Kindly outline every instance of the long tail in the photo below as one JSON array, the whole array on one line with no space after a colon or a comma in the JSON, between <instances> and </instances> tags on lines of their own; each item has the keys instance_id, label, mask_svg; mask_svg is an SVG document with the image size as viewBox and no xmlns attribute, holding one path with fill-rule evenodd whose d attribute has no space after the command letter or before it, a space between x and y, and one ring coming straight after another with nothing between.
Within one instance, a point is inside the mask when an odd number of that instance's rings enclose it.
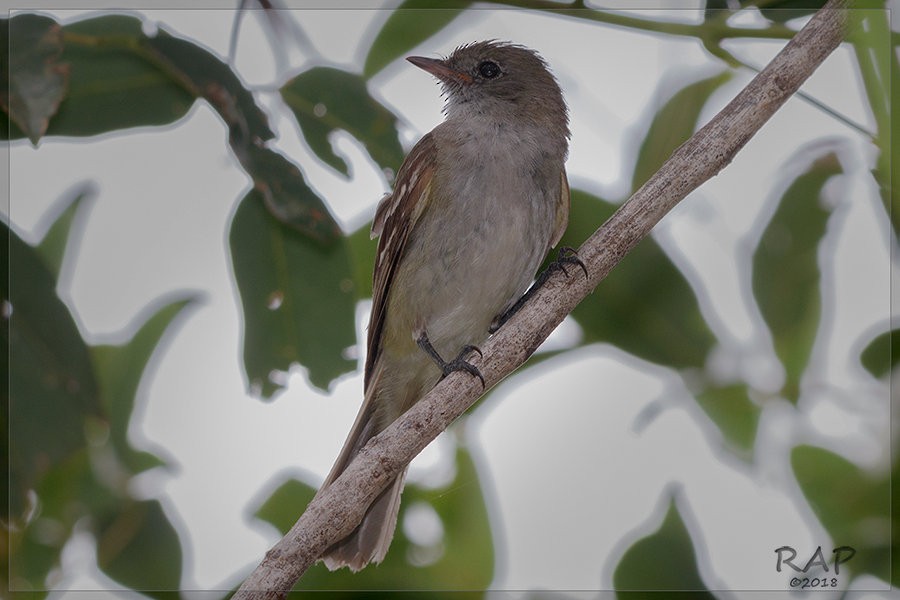
<instances>
[{"instance_id":1,"label":"long tail","mask_svg":"<svg viewBox=\"0 0 900 600\"><path fill-rule=\"evenodd\" d=\"M379 563L384 559L393 538L399 510L401 493L403 489L406 472L406 470L376 499L369 509L360 525L346 538L331 547L322 559L330 571L346 566L356 573L372 562Z\"/></svg>"},{"instance_id":2,"label":"long tail","mask_svg":"<svg viewBox=\"0 0 900 600\"><path fill-rule=\"evenodd\" d=\"M361 523L350 535L328 549L321 559L331 571L346 566L356 573L372 562L382 562L390 545L395 530L406 473L405 468L401 475L381 493L369 508ZM362 447L375 435L380 431L376 422L375 407L375 391L378 386L374 380L368 387L365 399L348 437L331 471L320 489L325 489L343 472Z\"/></svg>"}]
</instances>

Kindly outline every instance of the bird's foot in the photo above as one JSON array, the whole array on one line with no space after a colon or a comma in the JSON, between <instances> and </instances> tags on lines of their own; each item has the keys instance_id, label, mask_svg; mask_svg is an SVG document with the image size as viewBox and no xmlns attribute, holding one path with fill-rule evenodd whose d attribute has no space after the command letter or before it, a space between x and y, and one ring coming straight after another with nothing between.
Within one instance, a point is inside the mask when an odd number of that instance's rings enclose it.
<instances>
[{"instance_id":1,"label":"bird's foot","mask_svg":"<svg viewBox=\"0 0 900 600\"><path fill-rule=\"evenodd\" d=\"M573 248L566 246L560 248L556 260L548 264L547 268L541 273L531 287L508 310L494 318L489 328L489 333L494 333L524 306L524 305L534 294L550 277L556 271L561 271L568 277L569 273L565 265L578 265L583 271L587 279L588 273L586 266Z\"/></svg>"},{"instance_id":2,"label":"bird's foot","mask_svg":"<svg viewBox=\"0 0 900 600\"><path fill-rule=\"evenodd\" d=\"M429 355L442 372L442 378L447 376L451 373L457 371L464 371L479 379L484 389L485 384L485 380L479 369L464 359L468 354L473 351L482 356L481 350L477 347L473 345L468 345L464 346L456 357L450 361L445 361L435 349L428 338L427 333L423 332L416 340L418 346Z\"/></svg>"}]
</instances>

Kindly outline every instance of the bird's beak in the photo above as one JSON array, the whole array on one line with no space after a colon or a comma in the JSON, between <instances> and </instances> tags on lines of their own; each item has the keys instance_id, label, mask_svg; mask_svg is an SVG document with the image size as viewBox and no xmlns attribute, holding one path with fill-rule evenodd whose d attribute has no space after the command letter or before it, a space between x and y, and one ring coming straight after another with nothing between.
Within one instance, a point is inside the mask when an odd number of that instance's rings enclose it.
<instances>
[{"instance_id":1,"label":"bird's beak","mask_svg":"<svg viewBox=\"0 0 900 600\"><path fill-rule=\"evenodd\" d=\"M410 56L406 60L436 77L440 80L446 82L456 82L466 84L471 84L473 80L472 76L464 72L458 71L447 66L444 61L435 59L417 56Z\"/></svg>"}]
</instances>

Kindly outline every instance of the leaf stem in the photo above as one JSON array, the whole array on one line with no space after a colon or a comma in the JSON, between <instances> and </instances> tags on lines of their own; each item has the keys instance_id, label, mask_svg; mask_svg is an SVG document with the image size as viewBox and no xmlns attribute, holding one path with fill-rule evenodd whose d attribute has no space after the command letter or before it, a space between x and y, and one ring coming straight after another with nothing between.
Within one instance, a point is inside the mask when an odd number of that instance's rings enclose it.
<instances>
[{"instance_id":1,"label":"leaf stem","mask_svg":"<svg viewBox=\"0 0 900 600\"><path fill-rule=\"evenodd\" d=\"M496 0L496 4L525 9L540 10L571 17L594 21L631 29L681 36L694 37L699 39L720 41L724 39L735 38L775 39L788 40L796 34L795 30L780 24L772 24L766 28L746 28L730 26L721 19L709 20L701 24L677 23L639 18L616 12L595 10L587 7L582 0L576 0L570 8L561 8L559 3L551 0Z\"/></svg>"}]
</instances>

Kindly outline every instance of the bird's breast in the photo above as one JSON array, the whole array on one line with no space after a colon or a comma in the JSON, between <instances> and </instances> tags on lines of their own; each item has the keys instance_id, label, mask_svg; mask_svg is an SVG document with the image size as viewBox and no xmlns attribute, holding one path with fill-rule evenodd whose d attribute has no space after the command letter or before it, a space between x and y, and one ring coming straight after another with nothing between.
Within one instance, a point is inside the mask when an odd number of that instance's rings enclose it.
<instances>
[{"instance_id":1,"label":"bird's breast","mask_svg":"<svg viewBox=\"0 0 900 600\"><path fill-rule=\"evenodd\" d=\"M528 143L517 145L501 139L471 141L469 146L457 147L436 170L427 207L412 231L391 291L395 297L390 305L399 309L396 315L387 314L387 327L399 336L415 337L417 331L425 330L436 349L450 358L464 345L481 343L487 336L491 321L510 306L528 287L547 250L554 223L555 201L559 194L559 165L544 164L539 151L531 151Z\"/></svg>"}]
</instances>

